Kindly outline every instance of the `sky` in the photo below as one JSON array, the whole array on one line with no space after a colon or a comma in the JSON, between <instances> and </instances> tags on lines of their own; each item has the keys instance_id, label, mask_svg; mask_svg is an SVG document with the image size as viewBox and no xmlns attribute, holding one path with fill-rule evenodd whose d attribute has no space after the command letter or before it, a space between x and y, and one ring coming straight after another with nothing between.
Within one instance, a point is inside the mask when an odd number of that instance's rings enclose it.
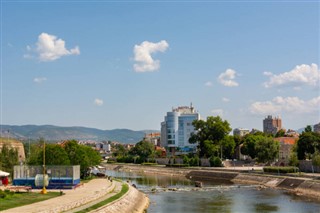
<instances>
[{"instance_id":1,"label":"sky","mask_svg":"<svg viewBox=\"0 0 320 213\"><path fill-rule=\"evenodd\" d=\"M204 120L208 116L220 116L229 122L232 128L262 129L262 121L267 115L281 116L284 129L297 129L320 122L320 106L319 17L320 5L319 1L179 1L75 1L1 0L1 124L16 125L34 124L39 125L48 124L62 126L81 126L105 129L126 128L136 130L154 129L160 131L160 124L167 112L178 106L189 106L191 102Z\"/></svg>"}]
</instances>

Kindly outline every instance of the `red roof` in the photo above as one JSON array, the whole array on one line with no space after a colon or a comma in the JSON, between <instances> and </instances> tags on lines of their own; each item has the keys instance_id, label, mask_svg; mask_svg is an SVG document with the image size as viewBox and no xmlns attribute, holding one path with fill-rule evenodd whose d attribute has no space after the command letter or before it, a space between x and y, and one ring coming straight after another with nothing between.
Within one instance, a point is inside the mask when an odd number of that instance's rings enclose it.
<instances>
[{"instance_id":1,"label":"red roof","mask_svg":"<svg viewBox=\"0 0 320 213\"><path fill-rule=\"evenodd\" d=\"M281 143L285 144L289 144L294 145L298 139L299 138L293 137L277 137L279 138L274 138L274 140L279 141Z\"/></svg>"}]
</instances>

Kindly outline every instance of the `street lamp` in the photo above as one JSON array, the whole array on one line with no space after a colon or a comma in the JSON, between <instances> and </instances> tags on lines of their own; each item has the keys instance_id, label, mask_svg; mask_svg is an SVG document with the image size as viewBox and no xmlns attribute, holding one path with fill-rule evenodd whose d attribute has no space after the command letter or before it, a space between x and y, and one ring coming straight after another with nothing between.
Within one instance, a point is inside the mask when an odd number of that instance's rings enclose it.
<instances>
[{"instance_id":1,"label":"street lamp","mask_svg":"<svg viewBox=\"0 0 320 213\"><path fill-rule=\"evenodd\" d=\"M45 141L42 142L44 142L43 145L43 187L40 193L43 194L47 194L47 192L45 186Z\"/></svg>"}]
</instances>

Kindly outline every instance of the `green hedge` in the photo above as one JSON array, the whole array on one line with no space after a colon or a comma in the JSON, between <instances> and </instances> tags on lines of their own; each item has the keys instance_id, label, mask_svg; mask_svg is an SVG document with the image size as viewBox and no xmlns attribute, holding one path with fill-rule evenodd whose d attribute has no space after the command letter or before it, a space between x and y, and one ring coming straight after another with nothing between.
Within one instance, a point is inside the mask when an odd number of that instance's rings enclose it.
<instances>
[{"instance_id":1,"label":"green hedge","mask_svg":"<svg viewBox=\"0 0 320 213\"><path fill-rule=\"evenodd\" d=\"M212 167L222 167L223 166L222 163L221 159L218 157L216 157L212 156L209 160L211 168Z\"/></svg>"},{"instance_id":2,"label":"green hedge","mask_svg":"<svg viewBox=\"0 0 320 213\"><path fill-rule=\"evenodd\" d=\"M166 167L180 167L178 168L183 167L189 167L189 164L167 164Z\"/></svg>"},{"instance_id":3,"label":"green hedge","mask_svg":"<svg viewBox=\"0 0 320 213\"><path fill-rule=\"evenodd\" d=\"M143 162L145 163L141 163L141 165L151 166L158 165L157 163L147 162Z\"/></svg>"},{"instance_id":4,"label":"green hedge","mask_svg":"<svg viewBox=\"0 0 320 213\"><path fill-rule=\"evenodd\" d=\"M295 173L299 171L300 170L296 167L264 167L263 170L264 172L275 173Z\"/></svg>"}]
</instances>

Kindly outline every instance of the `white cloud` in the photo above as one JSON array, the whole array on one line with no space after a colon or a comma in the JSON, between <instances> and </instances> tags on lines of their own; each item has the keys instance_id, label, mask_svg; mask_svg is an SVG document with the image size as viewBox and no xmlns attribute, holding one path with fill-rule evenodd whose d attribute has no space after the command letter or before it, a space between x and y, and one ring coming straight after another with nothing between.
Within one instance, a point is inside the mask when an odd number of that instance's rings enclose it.
<instances>
[{"instance_id":1,"label":"white cloud","mask_svg":"<svg viewBox=\"0 0 320 213\"><path fill-rule=\"evenodd\" d=\"M78 55L80 54L80 50L78 46L68 50L65 46L65 41L59 38L59 40L55 35L51 35L46 33L42 33L38 36L38 40L36 44L36 47L32 48L31 46L27 45L27 50L30 52L34 52L38 55L37 56L40 61L53 61L60 58L60 57L68 55ZM25 58L32 58L33 56L29 54L24 55Z\"/></svg>"},{"instance_id":2,"label":"white cloud","mask_svg":"<svg viewBox=\"0 0 320 213\"><path fill-rule=\"evenodd\" d=\"M224 102L229 102L230 100L230 99L223 97L222 100Z\"/></svg>"},{"instance_id":3,"label":"white cloud","mask_svg":"<svg viewBox=\"0 0 320 213\"><path fill-rule=\"evenodd\" d=\"M290 85L299 86L304 85L315 86L319 86L320 78L320 71L317 64L305 65L307 64L303 64L295 67L293 70L276 75L272 73L268 72L264 72L264 75L269 76L269 81L264 83L264 86L267 88L281 86L286 85Z\"/></svg>"},{"instance_id":4,"label":"white cloud","mask_svg":"<svg viewBox=\"0 0 320 213\"><path fill-rule=\"evenodd\" d=\"M159 69L160 67L160 61L158 60L154 60L151 55L152 53L161 52L165 52L169 45L165 40L163 40L157 43L154 43L147 41L142 42L140 45L135 45L134 48L134 61L136 62L134 65L134 70L137 72L151 72Z\"/></svg>"},{"instance_id":5,"label":"white cloud","mask_svg":"<svg viewBox=\"0 0 320 213\"><path fill-rule=\"evenodd\" d=\"M236 72L235 71L231 69L227 69L225 72L220 74L218 78L218 81L223 85L229 87L234 87L240 85L234 80L236 76Z\"/></svg>"},{"instance_id":6,"label":"white cloud","mask_svg":"<svg viewBox=\"0 0 320 213\"><path fill-rule=\"evenodd\" d=\"M211 113L215 115L217 115L221 117L222 117L224 113L223 109L214 109L210 111L212 112Z\"/></svg>"},{"instance_id":7,"label":"white cloud","mask_svg":"<svg viewBox=\"0 0 320 213\"><path fill-rule=\"evenodd\" d=\"M212 87L213 85L214 84L210 81L209 81L205 83L205 86L208 87Z\"/></svg>"},{"instance_id":8,"label":"white cloud","mask_svg":"<svg viewBox=\"0 0 320 213\"><path fill-rule=\"evenodd\" d=\"M306 101L298 98L299 97L286 97L276 96L272 101L256 102L251 105L249 109L252 114L262 114L260 115L272 114L281 112L302 113L300 114L316 112L320 110L320 96L314 98Z\"/></svg>"},{"instance_id":9,"label":"white cloud","mask_svg":"<svg viewBox=\"0 0 320 213\"><path fill-rule=\"evenodd\" d=\"M103 100L101 99L96 98L94 101L94 105L98 106L102 106L103 104Z\"/></svg>"},{"instance_id":10,"label":"white cloud","mask_svg":"<svg viewBox=\"0 0 320 213\"><path fill-rule=\"evenodd\" d=\"M47 78L45 77L36 77L36 79L35 77L33 81L36 83L41 83L47 80Z\"/></svg>"}]
</instances>

